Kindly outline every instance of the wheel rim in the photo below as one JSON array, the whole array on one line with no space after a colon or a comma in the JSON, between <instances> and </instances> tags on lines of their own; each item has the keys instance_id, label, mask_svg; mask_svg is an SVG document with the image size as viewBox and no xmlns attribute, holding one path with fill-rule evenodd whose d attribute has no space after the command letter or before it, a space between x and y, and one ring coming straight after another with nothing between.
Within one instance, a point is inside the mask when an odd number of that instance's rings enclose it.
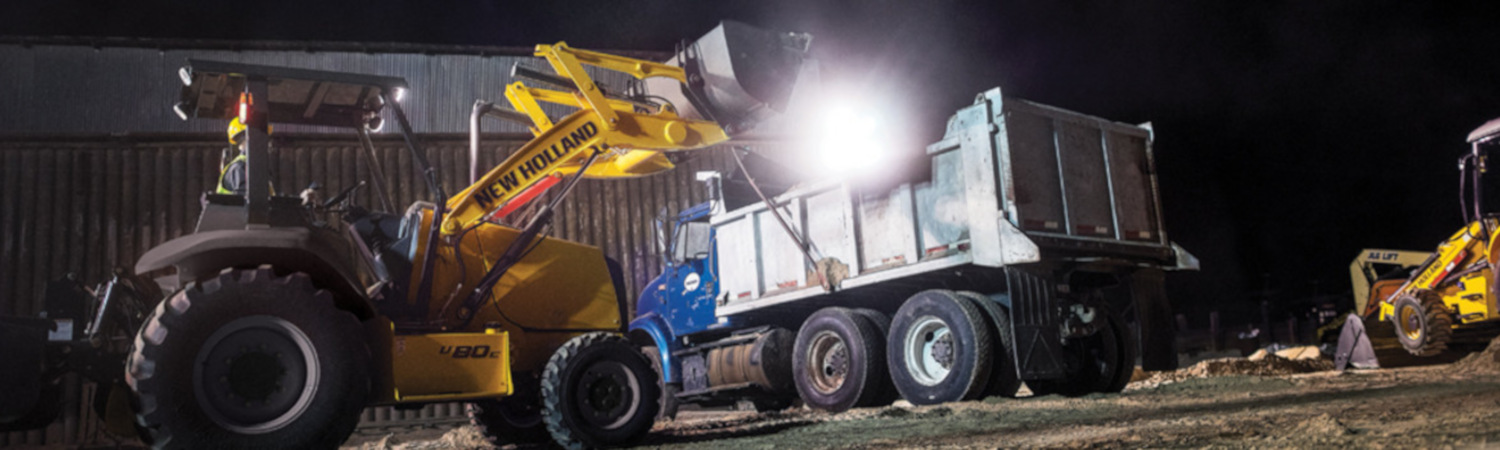
<instances>
[{"instance_id":1,"label":"wheel rim","mask_svg":"<svg viewBox=\"0 0 1500 450\"><path fill-rule=\"evenodd\" d=\"M954 364L957 348L952 331L946 322L934 316L922 316L909 328L903 339L903 349L905 365L914 380L926 386L933 386L943 381L951 371Z\"/></svg>"},{"instance_id":2,"label":"wheel rim","mask_svg":"<svg viewBox=\"0 0 1500 450\"><path fill-rule=\"evenodd\" d=\"M321 376L314 347L304 332L286 320L272 316L260 315L237 319L221 327L204 342L195 359L193 383L198 405L209 418L222 427L238 433L255 434L273 431L284 427L305 412L311 403Z\"/></svg>"},{"instance_id":3,"label":"wheel rim","mask_svg":"<svg viewBox=\"0 0 1500 450\"><path fill-rule=\"evenodd\" d=\"M1402 326L1401 332L1410 340L1414 341L1421 338L1421 316L1415 307L1405 306L1401 309L1400 316L1400 322Z\"/></svg>"},{"instance_id":4,"label":"wheel rim","mask_svg":"<svg viewBox=\"0 0 1500 450\"><path fill-rule=\"evenodd\" d=\"M811 341L808 351L808 361L813 362L807 366L808 379L815 390L823 394L830 394L842 387L848 375L849 363L848 348L843 339L831 331L823 331L816 334Z\"/></svg>"},{"instance_id":5,"label":"wheel rim","mask_svg":"<svg viewBox=\"0 0 1500 450\"><path fill-rule=\"evenodd\" d=\"M630 369L618 361L601 361L588 367L582 375L576 389L577 403L584 419L594 426L604 429L616 429L626 424L641 406L641 390L639 380Z\"/></svg>"}]
</instances>

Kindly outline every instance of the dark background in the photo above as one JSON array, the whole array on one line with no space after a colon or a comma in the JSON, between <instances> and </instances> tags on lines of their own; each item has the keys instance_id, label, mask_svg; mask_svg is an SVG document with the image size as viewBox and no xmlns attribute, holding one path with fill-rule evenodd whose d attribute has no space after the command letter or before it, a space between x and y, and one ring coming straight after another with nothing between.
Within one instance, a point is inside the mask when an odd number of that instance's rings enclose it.
<instances>
[{"instance_id":1,"label":"dark background","mask_svg":"<svg viewBox=\"0 0 1500 450\"><path fill-rule=\"evenodd\" d=\"M1495 32L1500 3L1366 1L1190 2L1160 0L995 2L978 5L940 1L885 2L535 1L531 2L383 1L351 2L196 2L190 5L67 0L6 3L0 16L0 35L340 41L521 46L565 40L575 47L669 51L678 40L698 37L723 19L815 34L814 49L826 72L852 89L899 104L913 134L912 152L939 138L947 115L970 102L976 93L997 85L1010 95L1124 122L1154 122L1157 138L1155 149L1169 236L1202 259L1203 271L1172 277L1173 302L1200 327L1208 310L1225 310L1227 323L1258 321L1258 302L1265 297L1280 312L1319 296L1347 301L1349 261L1364 247L1429 250L1460 226L1455 159L1464 152L1467 132L1500 114L1500 33Z\"/></svg>"}]
</instances>

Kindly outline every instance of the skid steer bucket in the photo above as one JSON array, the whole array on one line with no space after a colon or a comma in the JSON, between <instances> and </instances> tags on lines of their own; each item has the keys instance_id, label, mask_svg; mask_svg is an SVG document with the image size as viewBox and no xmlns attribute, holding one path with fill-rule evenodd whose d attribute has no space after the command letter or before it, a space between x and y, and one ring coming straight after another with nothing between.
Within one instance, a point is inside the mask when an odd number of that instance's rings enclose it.
<instances>
[{"instance_id":1,"label":"skid steer bucket","mask_svg":"<svg viewBox=\"0 0 1500 450\"><path fill-rule=\"evenodd\" d=\"M684 68L688 79L686 87L670 79L648 78L645 82L649 94L665 99L674 105L682 117L718 121L731 137L748 131L760 122L786 110L800 84L816 76L816 65L805 56L812 37L808 34L776 32L757 28L739 22L725 21L694 42L683 45L668 63Z\"/></svg>"}]
</instances>

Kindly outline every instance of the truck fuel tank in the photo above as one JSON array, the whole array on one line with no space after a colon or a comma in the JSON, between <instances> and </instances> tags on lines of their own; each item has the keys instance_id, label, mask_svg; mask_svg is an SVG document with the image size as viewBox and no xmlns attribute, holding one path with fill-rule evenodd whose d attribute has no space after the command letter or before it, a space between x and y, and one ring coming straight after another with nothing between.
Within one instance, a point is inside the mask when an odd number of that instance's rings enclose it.
<instances>
[{"instance_id":1,"label":"truck fuel tank","mask_svg":"<svg viewBox=\"0 0 1500 450\"><path fill-rule=\"evenodd\" d=\"M754 338L742 343L712 349L708 353L708 380L710 388L736 387L748 385L757 385L770 392L777 393L795 393L792 377L791 358L794 340L793 333L785 329L773 328L756 334Z\"/></svg>"}]
</instances>

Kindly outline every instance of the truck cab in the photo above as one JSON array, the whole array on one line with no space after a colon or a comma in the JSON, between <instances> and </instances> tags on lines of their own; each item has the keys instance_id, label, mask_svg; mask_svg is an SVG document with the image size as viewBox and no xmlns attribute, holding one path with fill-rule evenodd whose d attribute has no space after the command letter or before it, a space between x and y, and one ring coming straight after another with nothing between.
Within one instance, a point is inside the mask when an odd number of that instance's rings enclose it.
<instances>
[{"instance_id":1,"label":"truck cab","mask_svg":"<svg viewBox=\"0 0 1500 450\"><path fill-rule=\"evenodd\" d=\"M708 222L713 202L696 205L677 214L669 225L659 218L656 223L659 248L663 250L663 272L646 285L636 304L636 314L630 325L633 334L645 333L651 340L641 343L656 346L661 358L661 374L668 383L680 382L672 363L671 353L681 349L680 341L674 337L703 331L719 324L713 309L719 286L712 243L715 236Z\"/></svg>"}]
</instances>

